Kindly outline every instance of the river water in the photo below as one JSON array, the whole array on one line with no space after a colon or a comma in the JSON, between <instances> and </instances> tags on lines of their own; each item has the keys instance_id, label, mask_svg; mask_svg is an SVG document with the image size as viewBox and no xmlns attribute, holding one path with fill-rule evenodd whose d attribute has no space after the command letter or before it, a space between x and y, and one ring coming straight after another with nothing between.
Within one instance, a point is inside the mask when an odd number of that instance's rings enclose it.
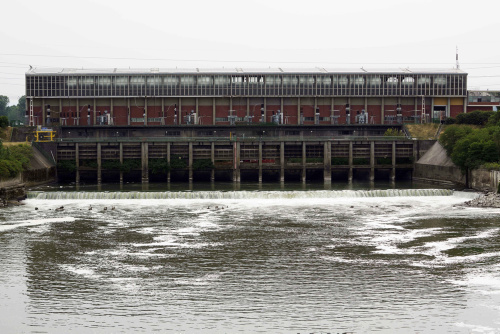
<instances>
[{"instance_id":1,"label":"river water","mask_svg":"<svg viewBox=\"0 0 500 334\"><path fill-rule=\"evenodd\" d=\"M333 333L500 333L500 210L467 208L456 205L475 197L475 193L403 185L325 189L320 186L292 186L258 189L244 185L235 190L222 185L184 191L153 188L145 192L133 185L121 192L109 185L100 188L44 187L31 194L25 205L0 210L0 333Z\"/></svg>"}]
</instances>

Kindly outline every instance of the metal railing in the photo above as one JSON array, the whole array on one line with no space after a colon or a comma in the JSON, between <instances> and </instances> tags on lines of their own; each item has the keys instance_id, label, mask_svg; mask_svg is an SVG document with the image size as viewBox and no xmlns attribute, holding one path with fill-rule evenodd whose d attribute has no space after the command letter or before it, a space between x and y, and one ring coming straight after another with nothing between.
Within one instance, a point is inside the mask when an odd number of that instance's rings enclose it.
<instances>
[{"instance_id":1,"label":"metal railing","mask_svg":"<svg viewBox=\"0 0 500 334\"><path fill-rule=\"evenodd\" d=\"M128 143L147 142L277 142L314 142L337 141L406 141L411 139L404 136L294 136L272 137L268 136L238 137L153 137L104 137L98 138L92 137L70 138L57 138L57 142L74 143L103 143L124 142Z\"/></svg>"}]
</instances>

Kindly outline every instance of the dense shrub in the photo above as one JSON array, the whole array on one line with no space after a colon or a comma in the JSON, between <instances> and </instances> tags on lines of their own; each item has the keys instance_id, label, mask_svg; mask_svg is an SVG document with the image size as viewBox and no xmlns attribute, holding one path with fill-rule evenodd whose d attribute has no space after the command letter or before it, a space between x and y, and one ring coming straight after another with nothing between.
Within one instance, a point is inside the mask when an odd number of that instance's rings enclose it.
<instances>
[{"instance_id":1,"label":"dense shrub","mask_svg":"<svg viewBox=\"0 0 500 334\"><path fill-rule=\"evenodd\" d=\"M32 150L31 146L24 144L7 147L5 147L0 143L0 178L11 178L17 176L21 172L28 169L30 165L30 160L32 156Z\"/></svg>"},{"instance_id":2,"label":"dense shrub","mask_svg":"<svg viewBox=\"0 0 500 334\"><path fill-rule=\"evenodd\" d=\"M170 167L166 159L150 159L148 163L149 169L151 172L151 174L156 175L165 173L169 171Z\"/></svg>"},{"instance_id":3,"label":"dense shrub","mask_svg":"<svg viewBox=\"0 0 500 334\"><path fill-rule=\"evenodd\" d=\"M401 137L405 135L398 129L392 128L390 128L385 131L384 136L391 137Z\"/></svg>"},{"instance_id":4,"label":"dense shrub","mask_svg":"<svg viewBox=\"0 0 500 334\"><path fill-rule=\"evenodd\" d=\"M474 112L466 113L462 113L456 116L456 124L465 124L482 126L485 125L493 114L493 111L472 111Z\"/></svg>"},{"instance_id":5,"label":"dense shrub","mask_svg":"<svg viewBox=\"0 0 500 334\"><path fill-rule=\"evenodd\" d=\"M455 145L458 141L466 136L473 131L473 128L469 126L453 125L449 125L451 126L446 127L445 131L440 135L439 141L445 149L450 156Z\"/></svg>"},{"instance_id":6,"label":"dense shrub","mask_svg":"<svg viewBox=\"0 0 500 334\"><path fill-rule=\"evenodd\" d=\"M171 157L170 164L170 168L175 169L183 169L187 167L187 164L185 160L179 155L172 155Z\"/></svg>"},{"instance_id":7,"label":"dense shrub","mask_svg":"<svg viewBox=\"0 0 500 334\"><path fill-rule=\"evenodd\" d=\"M57 164L57 168L60 170L68 172L75 172L77 168L76 167L76 161L74 160L59 160Z\"/></svg>"},{"instance_id":8,"label":"dense shrub","mask_svg":"<svg viewBox=\"0 0 500 334\"><path fill-rule=\"evenodd\" d=\"M0 116L0 128L5 128L9 125L9 121L7 116Z\"/></svg>"},{"instance_id":9,"label":"dense shrub","mask_svg":"<svg viewBox=\"0 0 500 334\"><path fill-rule=\"evenodd\" d=\"M214 168L214 165L210 159L201 159L197 160L194 160L192 166L194 170L209 170Z\"/></svg>"}]
</instances>

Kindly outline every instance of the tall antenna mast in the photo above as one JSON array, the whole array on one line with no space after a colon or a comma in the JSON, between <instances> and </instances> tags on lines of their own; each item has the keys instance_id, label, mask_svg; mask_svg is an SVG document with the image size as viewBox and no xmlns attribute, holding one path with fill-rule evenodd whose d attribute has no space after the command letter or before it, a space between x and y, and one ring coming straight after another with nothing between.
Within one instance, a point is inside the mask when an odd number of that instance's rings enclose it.
<instances>
[{"instance_id":1,"label":"tall antenna mast","mask_svg":"<svg viewBox=\"0 0 500 334\"><path fill-rule=\"evenodd\" d=\"M458 45L456 48L456 68L457 70L460 69L459 61L458 50Z\"/></svg>"}]
</instances>

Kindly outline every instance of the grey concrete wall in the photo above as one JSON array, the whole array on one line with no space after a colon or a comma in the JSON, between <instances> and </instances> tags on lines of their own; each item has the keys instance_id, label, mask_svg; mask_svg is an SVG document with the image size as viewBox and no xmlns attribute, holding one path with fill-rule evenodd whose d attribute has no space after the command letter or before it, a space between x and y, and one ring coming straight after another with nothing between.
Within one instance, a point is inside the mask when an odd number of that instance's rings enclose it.
<instances>
[{"instance_id":1,"label":"grey concrete wall","mask_svg":"<svg viewBox=\"0 0 500 334\"><path fill-rule=\"evenodd\" d=\"M419 180L440 183L450 183L462 186L466 186L466 177L456 165L451 160L442 146L436 141L430 149L415 163L413 175L413 180ZM478 169L469 173L469 188L482 191L497 191L500 180L500 171L491 171L482 169Z\"/></svg>"}]
</instances>

